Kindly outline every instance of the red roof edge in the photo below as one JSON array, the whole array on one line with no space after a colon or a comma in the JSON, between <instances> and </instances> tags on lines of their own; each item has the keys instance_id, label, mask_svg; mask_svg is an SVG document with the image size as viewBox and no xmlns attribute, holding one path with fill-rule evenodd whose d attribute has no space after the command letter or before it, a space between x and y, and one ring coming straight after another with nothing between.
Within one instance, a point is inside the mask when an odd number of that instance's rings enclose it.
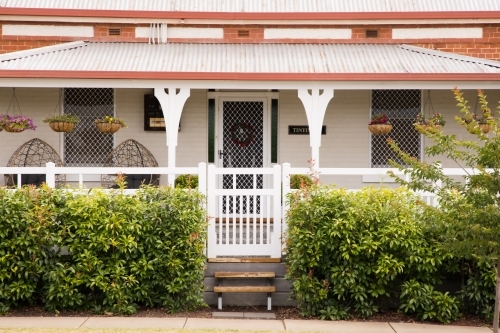
<instances>
[{"instance_id":1,"label":"red roof edge","mask_svg":"<svg viewBox=\"0 0 500 333\"><path fill-rule=\"evenodd\" d=\"M287 81L291 80L302 81L427 81L431 80L438 81L460 80L475 81L500 81L500 73L483 73L479 74L473 73L417 73L413 74L409 73L296 73L229 73L207 72L144 72L94 71L74 71L24 70L0 70L0 78L58 78L81 79L123 79L146 80L206 80L259 81Z\"/></svg>"},{"instance_id":2,"label":"red roof edge","mask_svg":"<svg viewBox=\"0 0 500 333\"><path fill-rule=\"evenodd\" d=\"M31 16L85 17L139 18L160 19L203 19L226 20L363 20L384 19L388 20L409 19L491 19L500 17L500 11L445 11L423 12L313 12L281 12L277 13L271 12L199 12L177 11L142 11L120 10L92 10L70 9L23 8L0 8L0 15Z\"/></svg>"}]
</instances>

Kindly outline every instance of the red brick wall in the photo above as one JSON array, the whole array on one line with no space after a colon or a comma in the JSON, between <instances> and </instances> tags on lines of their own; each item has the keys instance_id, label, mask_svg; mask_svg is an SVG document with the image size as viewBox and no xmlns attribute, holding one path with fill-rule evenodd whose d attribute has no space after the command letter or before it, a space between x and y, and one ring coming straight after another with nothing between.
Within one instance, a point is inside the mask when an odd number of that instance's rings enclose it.
<instances>
[{"instance_id":1,"label":"red brick wall","mask_svg":"<svg viewBox=\"0 0 500 333\"><path fill-rule=\"evenodd\" d=\"M500 61L500 24L492 24L474 25L379 25L333 26L318 25L314 28L352 28L352 39L288 39L264 40L264 27L257 25L196 25L176 25L179 27L200 27L204 28L217 27L222 27L224 32L223 39L169 39L169 42L186 43L197 43L201 42L212 43L364 43L407 44L464 55ZM454 38L442 39L392 39L392 28L433 28L451 27L483 27L483 38L458 39ZM11 52L83 39L78 37L10 36L3 36L0 25L0 53ZM88 40L103 42L147 42L147 38L135 38L135 27L140 26L149 27L149 25L115 24L94 24L94 37ZM311 28L311 26L298 25L294 26L286 25L269 25L265 28ZM366 29L378 30L378 38L365 38ZM109 36L108 32L110 28L121 28L121 36ZM240 37L237 32L245 29L249 33L248 37ZM19 22L3 22L7 24L23 24ZM65 25L60 23L52 23L55 25ZM175 27L175 24L168 27Z\"/></svg>"}]
</instances>

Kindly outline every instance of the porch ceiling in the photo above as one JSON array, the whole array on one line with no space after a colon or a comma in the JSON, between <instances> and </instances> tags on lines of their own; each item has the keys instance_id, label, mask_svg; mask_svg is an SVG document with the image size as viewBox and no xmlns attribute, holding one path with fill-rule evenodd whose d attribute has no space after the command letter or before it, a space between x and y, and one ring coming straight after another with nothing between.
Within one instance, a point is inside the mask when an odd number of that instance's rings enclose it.
<instances>
[{"instance_id":1,"label":"porch ceiling","mask_svg":"<svg viewBox=\"0 0 500 333\"><path fill-rule=\"evenodd\" d=\"M73 42L52 46L0 55L0 80L17 78L74 79L194 80L271 81L293 81L310 82L314 81L333 82L360 81L385 82L404 81L408 82L439 81L483 81L500 82L500 62L464 56L405 45L373 44L178 44L172 43L156 45L141 43L111 43Z\"/></svg>"}]
</instances>

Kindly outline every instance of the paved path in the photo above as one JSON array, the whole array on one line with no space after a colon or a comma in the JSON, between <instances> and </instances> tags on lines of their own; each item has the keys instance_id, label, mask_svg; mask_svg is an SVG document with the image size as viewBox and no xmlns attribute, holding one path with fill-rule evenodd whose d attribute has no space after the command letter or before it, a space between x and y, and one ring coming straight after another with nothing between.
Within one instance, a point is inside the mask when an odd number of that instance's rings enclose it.
<instances>
[{"instance_id":1,"label":"paved path","mask_svg":"<svg viewBox=\"0 0 500 333\"><path fill-rule=\"evenodd\" d=\"M356 322L308 320L269 320L247 319L177 318L150 318L128 317L0 317L0 328L50 327L55 328L144 328L189 329L222 329L241 330L307 332L358 333L431 333L492 333L491 329L483 327L473 327L451 326L424 324L393 323L381 322Z\"/></svg>"}]
</instances>

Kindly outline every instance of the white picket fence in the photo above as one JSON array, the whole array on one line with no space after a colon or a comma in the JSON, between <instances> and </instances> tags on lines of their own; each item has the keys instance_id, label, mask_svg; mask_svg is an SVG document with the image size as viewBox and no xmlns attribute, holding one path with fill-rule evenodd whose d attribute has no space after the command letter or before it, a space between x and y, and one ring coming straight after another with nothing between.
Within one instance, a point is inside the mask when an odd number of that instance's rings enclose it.
<instances>
[{"instance_id":1,"label":"white picket fence","mask_svg":"<svg viewBox=\"0 0 500 333\"><path fill-rule=\"evenodd\" d=\"M78 175L80 185L84 185L83 175L122 174L193 174L199 176L199 191L207 197L206 207L209 219L208 228L207 257L212 258L227 256L266 256L278 258L282 255L282 236L286 230L286 214L288 210L286 200L282 200L290 191L290 176L294 174L310 174L310 168L293 168L287 163L267 168L216 168L213 164L207 167L205 163L199 163L197 167L180 167L172 168L164 167L148 168L136 167L132 168L118 167L57 167L52 163L47 163L45 167L0 167L0 174L17 174L17 184L21 185L21 174L45 174L47 184L54 188L57 174ZM396 169L346 168L321 168L315 171L321 175L350 176L387 176L387 172L391 171L402 177L406 177L402 172ZM444 168L444 174L451 176L461 176L477 171L472 169ZM429 205L438 205L437 199L432 193L420 192L419 194ZM247 177L246 186L241 186L236 177ZM225 186L223 184L222 177L226 177ZM136 190L125 190L130 194Z\"/></svg>"}]
</instances>

